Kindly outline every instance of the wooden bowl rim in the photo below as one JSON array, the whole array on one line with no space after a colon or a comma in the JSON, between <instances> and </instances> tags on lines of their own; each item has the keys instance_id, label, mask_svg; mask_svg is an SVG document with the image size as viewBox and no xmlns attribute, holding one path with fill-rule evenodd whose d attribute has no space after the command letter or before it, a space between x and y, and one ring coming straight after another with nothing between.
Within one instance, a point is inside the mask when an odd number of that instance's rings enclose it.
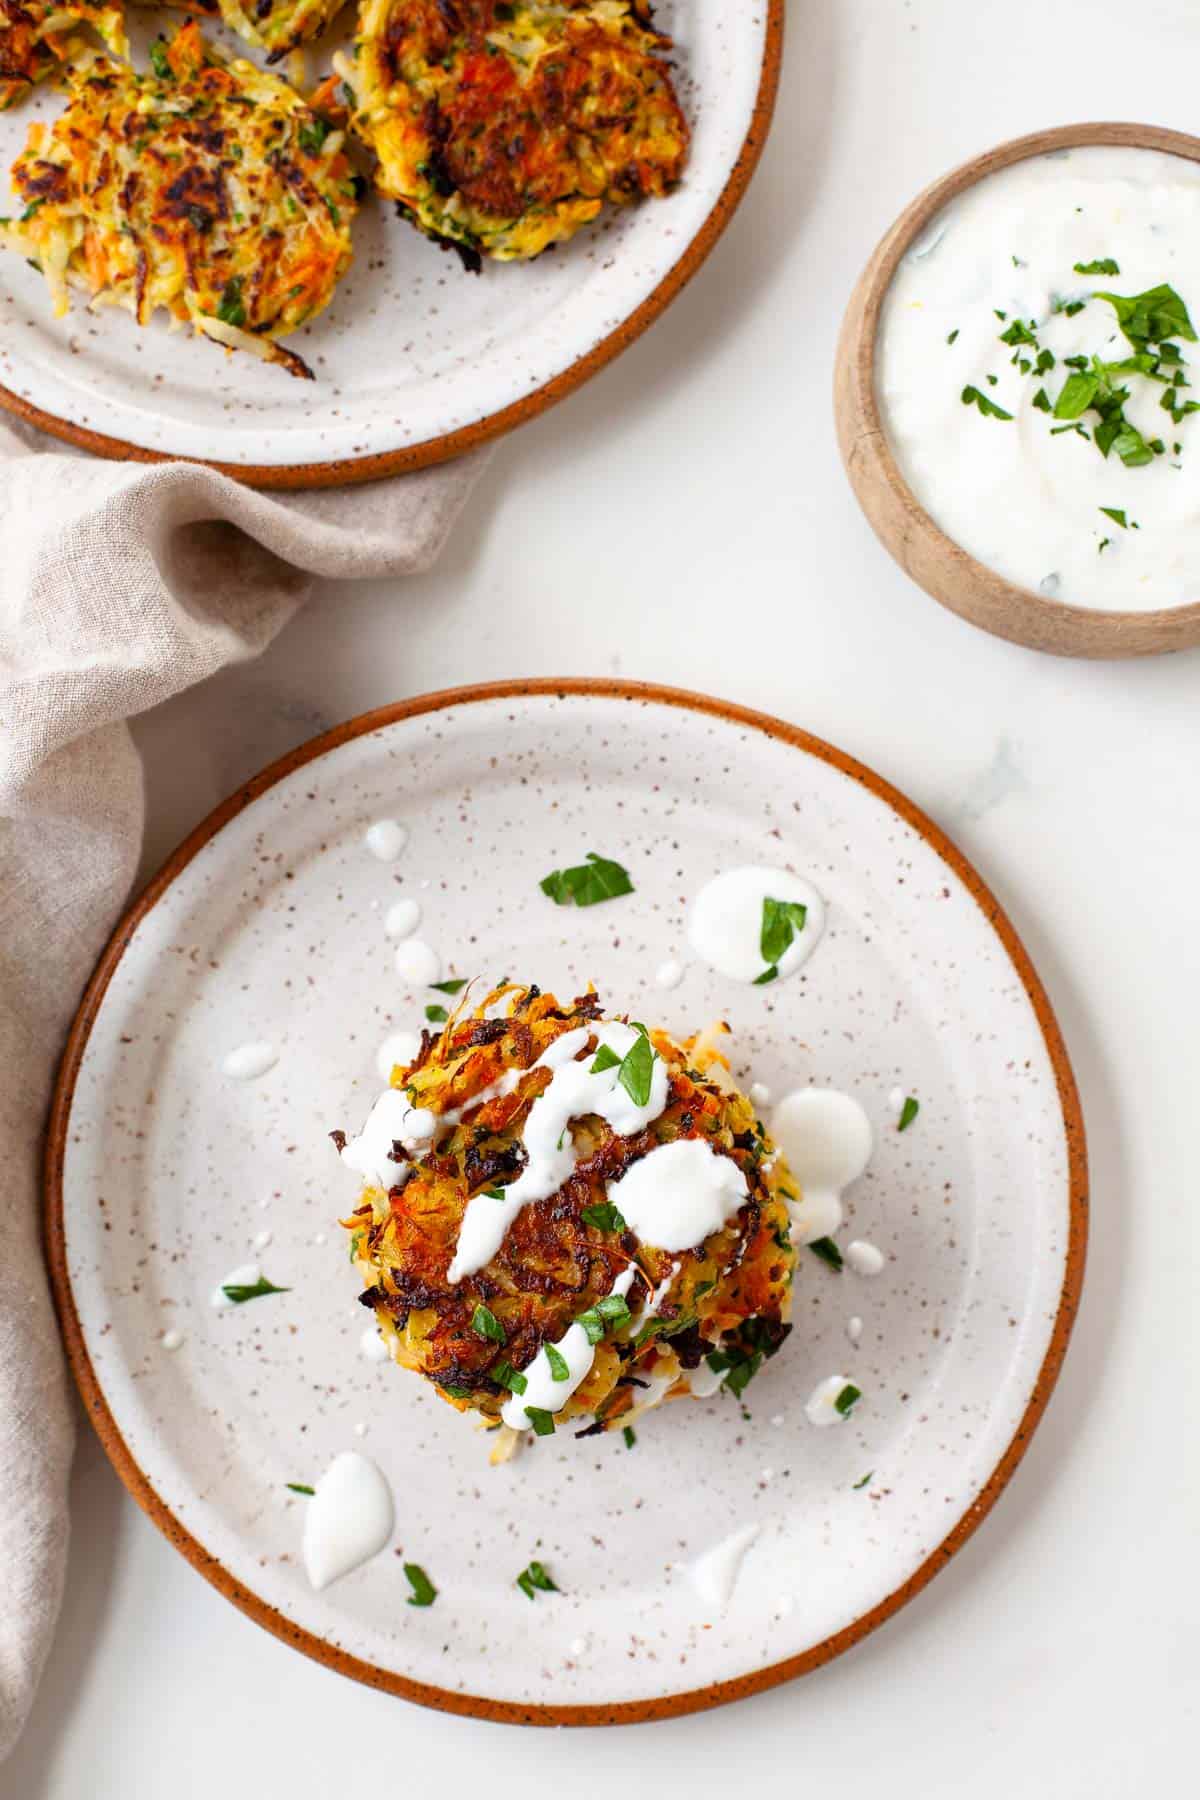
<instances>
[{"instance_id":1,"label":"wooden bowl rim","mask_svg":"<svg viewBox=\"0 0 1200 1800\"><path fill-rule=\"evenodd\" d=\"M528 394L468 424L394 450L304 464L230 464L152 449L78 425L43 410L0 383L0 408L66 443L107 459L153 464L177 461L211 469L253 488L264 490L307 491L372 482L446 462L490 442L543 413L613 361L654 323L703 265L739 207L758 164L772 123L781 70L785 0L768 0L759 84L746 133L721 191L676 262L633 311L572 362Z\"/></svg>"},{"instance_id":2,"label":"wooden bowl rim","mask_svg":"<svg viewBox=\"0 0 1200 1800\"><path fill-rule=\"evenodd\" d=\"M730 701L669 686L614 678L539 678L494 681L427 693L361 714L297 746L240 787L191 832L129 908L113 932L78 1007L57 1074L44 1151L43 1224L50 1279L70 1367L92 1425L122 1483L155 1525L214 1587L257 1624L321 1664L367 1685L442 1711L513 1724L587 1726L625 1724L689 1714L738 1700L812 1671L849 1649L891 1618L941 1571L981 1526L1020 1463L1057 1383L1080 1302L1089 1232L1089 1177L1084 1118L1069 1054L1049 998L1013 923L975 868L941 828L890 782L846 752L794 724ZM675 708L708 716L778 740L831 766L881 800L940 857L963 885L999 938L1034 1014L1053 1073L1066 1150L1067 1244L1050 1336L1021 1419L974 1501L912 1574L854 1621L801 1653L714 1683L638 1700L553 1705L521 1702L434 1686L369 1663L299 1626L238 1581L169 1510L124 1441L93 1367L71 1287L64 1231L63 1180L72 1104L87 1045L107 989L137 929L181 872L223 827L272 786L340 745L415 716L509 698L566 697Z\"/></svg>"},{"instance_id":3,"label":"wooden bowl rim","mask_svg":"<svg viewBox=\"0 0 1200 1800\"><path fill-rule=\"evenodd\" d=\"M857 334L850 348L852 393L866 432L872 435L884 476L901 496L913 527L923 533L941 557L963 558L1016 619L1035 607L1043 619L1058 621L1073 638L1080 639L1082 626L1094 635L1094 654L1131 654L1129 638L1143 640L1168 630L1173 641L1162 649L1180 649L1200 640L1200 601L1150 610L1111 610L1067 604L1008 580L977 559L938 525L915 495L896 462L877 401L875 380L878 325L883 302L903 256L940 211L975 183L1018 162L1054 151L1092 146L1111 146L1155 150L1200 163L1200 138L1171 128L1123 121L1093 121L1045 129L1008 140L961 163L925 188L902 212L877 246L868 267Z\"/></svg>"}]
</instances>

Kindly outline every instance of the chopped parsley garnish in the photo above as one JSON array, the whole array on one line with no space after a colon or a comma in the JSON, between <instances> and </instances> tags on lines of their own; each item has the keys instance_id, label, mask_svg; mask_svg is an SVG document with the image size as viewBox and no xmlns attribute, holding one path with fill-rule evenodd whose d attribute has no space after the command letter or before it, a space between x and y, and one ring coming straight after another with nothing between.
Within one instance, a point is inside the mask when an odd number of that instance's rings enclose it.
<instances>
[{"instance_id":1,"label":"chopped parsley garnish","mask_svg":"<svg viewBox=\"0 0 1200 1800\"><path fill-rule=\"evenodd\" d=\"M232 1304L239 1305L263 1296L290 1291L286 1288L276 1286L261 1275L253 1284L222 1283L221 1291Z\"/></svg>"},{"instance_id":2,"label":"chopped parsley garnish","mask_svg":"<svg viewBox=\"0 0 1200 1800\"><path fill-rule=\"evenodd\" d=\"M625 1445L627 1449L632 1449L636 1443L636 1434L633 1427L626 1425L623 1429L622 1433Z\"/></svg>"},{"instance_id":3,"label":"chopped parsley garnish","mask_svg":"<svg viewBox=\"0 0 1200 1800\"><path fill-rule=\"evenodd\" d=\"M554 1414L546 1409L527 1405L524 1410L536 1436L554 1435L555 1430Z\"/></svg>"},{"instance_id":4,"label":"chopped parsley garnish","mask_svg":"<svg viewBox=\"0 0 1200 1800\"><path fill-rule=\"evenodd\" d=\"M807 1246L812 1253L832 1268L839 1271L843 1268L844 1260L838 1245L831 1237L825 1236L811 1242Z\"/></svg>"},{"instance_id":5,"label":"chopped parsley garnish","mask_svg":"<svg viewBox=\"0 0 1200 1800\"><path fill-rule=\"evenodd\" d=\"M163 40L157 39L150 45L148 53L149 59L154 72L159 79L165 81L174 81L174 72L169 61L167 47Z\"/></svg>"},{"instance_id":6,"label":"chopped parsley garnish","mask_svg":"<svg viewBox=\"0 0 1200 1800\"><path fill-rule=\"evenodd\" d=\"M570 1380L570 1366L554 1344L546 1343L543 1348L552 1377L555 1381L560 1382Z\"/></svg>"},{"instance_id":7,"label":"chopped parsley garnish","mask_svg":"<svg viewBox=\"0 0 1200 1800\"><path fill-rule=\"evenodd\" d=\"M1120 275L1120 267L1113 258L1102 258L1086 263L1077 262L1073 266L1075 272L1082 275Z\"/></svg>"},{"instance_id":8,"label":"chopped parsley garnish","mask_svg":"<svg viewBox=\"0 0 1200 1800\"><path fill-rule=\"evenodd\" d=\"M525 1376L514 1368L506 1359L495 1364L489 1371L490 1378L513 1393L518 1395L525 1394L528 1385Z\"/></svg>"},{"instance_id":9,"label":"chopped parsley garnish","mask_svg":"<svg viewBox=\"0 0 1200 1800\"><path fill-rule=\"evenodd\" d=\"M560 1591L542 1563L536 1560L532 1560L516 1579L516 1584L529 1600L535 1599L537 1592L556 1592Z\"/></svg>"},{"instance_id":10,"label":"chopped parsley garnish","mask_svg":"<svg viewBox=\"0 0 1200 1800\"><path fill-rule=\"evenodd\" d=\"M851 1485L854 1491L858 1491L865 1487L871 1481L874 1471L867 1472L859 1481Z\"/></svg>"},{"instance_id":11,"label":"chopped parsley garnish","mask_svg":"<svg viewBox=\"0 0 1200 1800\"><path fill-rule=\"evenodd\" d=\"M426 1005L425 1010L425 1019L432 1023L443 1023L447 1021L449 1016L446 1009L440 1005Z\"/></svg>"},{"instance_id":12,"label":"chopped parsley garnish","mask_svg":"<svg viewBox=\"0 0 1200 1800\"><path fill-rule=\"evenodd\" d=\"M610 1202L602 1202L583 1208L580 1216L584 1223L602 1232L624 1232L627 1228L626 1222L616 1205Z\"/></svg>"},{"instance_id":13,"label":"chopped parsley garnish","mask_svg":"<svg viewBox=\"0 0 1200 1800\"><path fill-rule=\"evenodd\" d=\"M589 1073L600 1073L613 1068L618 1068L618 1081L637 1106L645 1105L649 1100L655 1056L644 1025L634 1022L637 1038L623 1058L606 1044L601 1044L589 1069Z\"/></svg>"},{"instance_id":14,"label":"chopped parsley garnish","mask_svg":"<svg viewBox=\"0 0 1200 1800\"><path fill-rule=\"evenodd\" d=\"M300 126L298 133L298 142L301 149L313 156L319 154L332 128L321 118L313 117L310 121Z\"/></svg>"},{"instance_id":15,"label":"chopped parsley garnish","mask_svg":"<svg viewBox=\"0 0 1200 1800\"><path fill-rule=\"evenodd\" d=\"M585 863L551 873L540 881L540 889L558 905L590 906L633 892L634 886L626 870L617 862L589 851Z\"/></svg>"},{"instance_id":16,"label":"chopped parsley garnish","mask_svg":"<svg viewBox=\"0 0 1200 1800\"><path fill-rule=\"evenodd\" d=\"M1186 306L1176 291L1168 284L1160 284L1136 296L1122 296L1106 291L1099 292L1092 297L1107 301L1114 309L1122 332L1135 349L1142 349L1151 344L1156 344L1165 349L1172 360L1177 358L1176 347L1168 342L1178 335L1191 342L1197 341Z\"/></svg>"},{"instance_id":17,"label":"chopped parsley garnish","mask_svg":"<svg viewBox=\"0 0 1200 1800\"><path fill-rule=\"evenodd\" d=\"M610 1294L597 1301L594 1308L600 1318L611 1324L623 1324L630 1319L630 1310L624 1296L619 1294Z\"/></svg>"},{"instance_id":18,"label":"chopped parsley garnish","mask_svg":"<svg viewBox=\"0 0 1200 1800\"><path fill-rule=\"evenodd\" d=\"M618 1074L618 1082L626 1091L636 1106L645 1106L649 1100L651 1089L655 1054L644 1027L638 1027L638 1037L621 1061Z\"/></svg>"},{"instance_id":19,"label":"chopped parsley garnish","mask_svg":"<svg viewBox=\"0 0 1200 1800\"><path fill-rule=\"evenodd\" d=\"M297 1494L312 1497L315 1493L315 1489L310 1485L290 1482L286 1484L288 1490Z\"/></svg>"},{"instance_id":20,"label":"chopped parsley garnish","mask_svg":"<svg viewBox=\"0 0 1200 1800\"><path fill-rule=\"evenodd\" d=\"M919 1103L916 1098L910 1095L904 1100L897 1126L898 1131L906 1131L918 1115L920 1108Z\"/></svg>"},{"instance_id":21,"label":"chopped parsley garnish","mask_svg":"<svg viewBox=\"0 0 1200 1800\"><path fill-rule=\"evenodd\" d=\"M437 1596L437 1590L423 1569L418 1565L406 1562L403 1566L404 1573L413 1591L407 1602L410 1606L427 1607L433 1604Z\"/></svg>"},{"instance_id":22,"label":"chopped parsley garnish","mask_svg":"<svg viewBox=\"0 0 1200 1800\"><path fill-rule=\"evenodd\" d=\"M352 1234L349 1244L349 1261L354 1262L358 1255L358 1247L365 1233L360 1230Z\"/></svg>"},{"instance_id":23,"label":"chopped parsley garnish","mask_svg":"<svg viewBox=\"0 0 1200 1800\"><path fill-rule=\"evenodd\" d=\"M946 340L947 345L953 345L959 335L959 329L956 328L950 332Z\"/></svg>"},{"instance_id":24,"label":"chopped parsley garnish","mask_svg":"<svg viewBox=\"0 0 1200 1800\"><path fill-rule=\"evenodd\" d=\"M1127 515L1123 509L1104 507L1100 507L1099 510L1123 529L1128 529Z\"/></svg>"},{"instance_id":25,"label":"chopped parsley garnish","mask_svg":"<svg viewBox=\"0 0 1200 1800\"><path fill-rule=\"evenodd\" d=\"M967 385L962 391L961 398L963 405L975 404L982 415L1008 421L1012 421L1013 415L996 404L973 385Z\"/></svg>"},{"instance_id":26,"label":"chopped parsley garnish","mask_svg":"<svg viewBox=\"0 0 1200 1800\"><path fill-rule=\"evenodd\" d=\"M487 1306L481 1303L476 1305L471 1320L471 1329L481 1338L503 1345L508 1341L502 1325Z\"/></svg>"},{"instance_id":27,"label":"chopped parsley garnish","mask_svg":"<svg viewBox=\"0 0 1200 1800\"><path fill-rule=\"evenodd\" d=\"M777 965L771 965L761 974L754 979L753 985L766 985L778 979L779 975L779 971Z\"/></svg>"},{"instance_id":28,"label":"chopped parsley garnish","mask_svg":"<svg viewBox=\"0 0 1200 1800\"><path fill-rule=\"evenodd\" d=\"M239 328L246 324L246 313L242 295L242 278L234 275L225 284L217 310L216 317L220 321Z\"/></svg>"},{"instance_id":29,"label":"chopped parsley garnish","mask_svg":"<svg viewBox=\"0 0 1200 1800\"><path fill-rule=\"evenodd\" d=\"M467 978L454 978L428 984L435 990L450 996L458 994L467 984Z\"/></svg>"},{"instance_id":30,"label":"chopped parsley garnish","mask_svg":"<svg viewBox=\"0 0 1200 1800\"><path fill-rule=\"evenodd\" d=\"M777 965L799 934L805 929L807 908L804 904L767 897L763 899L760 932L760 952L764 963L778 972Z\"/></svg>"},{"instance_id":31,"label":"chopped parsley garnish","mask_svg":"<svg viewBox=\"0 0 1200 1800\"><path fill-rule=\"evenodd\" d=\"M1032 400L1032 404L1035 409L1049 413L1053 413L1053 407L1044 387L1038 389Z\"/></svg>"},{"instance_id":32,"label":"chopped parsley garnish","mask_svg":"<svg viewBox=\"0 0 1200 1800\"><path fill-rule=\"evenodd\" d=\"M1000 341L1010 346L1025 345L1037 347L1036 326L1033 320L1028 327L1019 319L1015 319L999 337Z\"/></svg>"},{"instance_id":33,"label":"chopped parsley garnish","mask_svg":"<svg viewBox=\"0 0 1200 1800\"><path fill-rule=\"evenodd\" d=\"M1105 537L1100 542L1098 546L1098 553L1102 553L1106 548L1110 546L1112 541L1109 537Z\"/></svg>"},{"instance_id":34,"label":"chopped parsley garnish","mask_svg":"<svg viewBox=\"0 0 1200 1800\"><path fill-rule=\"evenodd\" d=\"M481 1190L485 1196L502 1202L506 1198L503 1188L497 1186L493 1186Z\"/></svg>"},{"instance_id":35,"label":"chopped parsley garnish","mask_svg":"<svg viewBox=\"0 0 1200 1800\"><path fill-rule=\"evenodd\" d=\"M848 1416L853 1408L862 1396L861 1390L849 1382L841 1390L834 1401L834 1407L838 1414L844 1418Z\"/></svg>"},{"instance_id":36,"label":"chopped parsley garnish","mask_svg":"<svg viewBox=\"0 0 1200 1800\"><path fill-rule=\"evenodd\" d=\"M456 1384L455 1385L443 1384L442 1391L450 1397L456 1399L468 1398L472 1390L468 1386Z\"/></svg>"}]
</instances>

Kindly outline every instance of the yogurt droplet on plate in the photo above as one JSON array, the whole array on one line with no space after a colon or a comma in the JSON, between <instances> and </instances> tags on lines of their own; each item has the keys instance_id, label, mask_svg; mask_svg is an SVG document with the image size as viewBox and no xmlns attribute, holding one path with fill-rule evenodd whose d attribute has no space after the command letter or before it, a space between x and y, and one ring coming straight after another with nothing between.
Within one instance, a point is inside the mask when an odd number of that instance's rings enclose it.
<instances>
[{"instance_id":1,"label":"yogurt droplet on plate","mask_svg":"<svg viewBox=\"0 0 1200 1800\"><path fill-rule=\"evenodd\" d=\"M247 1043L229 1052L222 1061L222 1070L225 1075L235 1080L254 1080L267 1072L278 1062L279 1053L275 1046L265 1041Z\"/></svg>"},{"instance_id":2,"label":"yogurt droplet on plate","mask_svg":"<svg viewBox=\"0 0 1200 1800\"><path fill-rule=\"evenodd\" d=\"M246 1286L251 1287L256 1285L262 1276L258 1263L248 1263L239 1266L226 1275L213 1291L209 1301L215 1309L224 1309L235 1305L223 1291L225 1286L241 1287Z\"/></svg>"},{"instance_id":3,"label":"yogurt droplet on plate","mask_svg":"<svg viewBox=\"0 0 1200 1800\"><path fill-rule=\"evenodd\" d=\"M168 1351L178 1350L184 1342L184 1336L177 1328L168 1328L161 1336L162 1347Z\"/></svg>"},{"instance_id":4,"label":"yogurt droplet on plate","mask_svg":"<svg viewBox=\"0 0 1200 1800\"><path fill-rule=\"evenodd\" d=\"M858 1343L861 1339L863 1331L863 1322L860 1316L855 1315L850 1318L846 1325L847 1336L852 1343Z\"/></svg>"},{"instance_id":5,"label":"yogurt droplet on plate","mask_svg":"<svg viewBox=\"0 0 1200 1800\"><path fill-rule=\"evenodd\" d=\"M733 1533L695 1559L688 1571L693 1584L704 1601L715 1610L723 1611L729 1602L745 1556L762 1528L757 1524L753 1524Z\"/></svg>"},{"instance_id":6,"label":"yogurt droplet on plate","mask_svg":"<svg viewBox=\"0 0 1200 1800\"><path fill-rule=\"evenodd\" d=\"M400 856L408 840L408 831L395 820L379 820L370 825L364 835L364 845L372 855L382 862L393 862Z\"/></svg>"},{"instance_id":7,"label":"yogurt droplet on plate","mask_svg":"<svg viewBox=\"0 0 1200 1800\"><path fill-rule=\"evenodd\" d=\"M396 972L414 987L430 986L441 978L442 969L441 960L436 951L422 939L408 938L397 944L394 959Z\"/></svg>"},{"instance_id":8,"label":"yogurt droplet on plate","mask_svg":"<svg viewBox=\"0 0 1200 1800\"><path fill-rule=\"evenodd\" d=\"M317 1483L315 1493L306 1508L302 1556L312 1588L319 1591L379 1553L386 1546L394 1527L394 1501L389 1484L376 1464L359 1452L344 1452L337 1457Z\"/></svg>"},{"instance_id":9,"label":"yogurt droplet on plate","mask_svg":"<svg viewBox=\"0 0 1200 1800\"><path fill-rule=\"evenodd\" d=\"M866 1277L874 1277L882 1271L885 1265L885 1256L875 1245L863 1240L854 1240L847 1245L844 1252L844 1259L847 1264L856 1274Z\"/></svg>"},{"instance_id":10,"label":"yogurt droplet on plate","mask_svg":"<svg viewBox=\"0 0 1200 1800\"><path fill-rule=\"evenodd\" d=\"M398 939L410 937L421 921L421 908L416 900L406 897L402 897L393 903L385 915L384 926L387 937Z\"/></svg>"},{"instance_id":11,"label":"yogurt droplet on plate","mask_svg":"<svg viewBox=\"0 0 1200 1800\"><path fill-rule=\"evenodd\" d=\"M675 958L669 958L660 964L655 975L656 984L662 989L673 989L681 983L685 972L683 964Z\"/></svg>"},{"instance_id":12,"label":"yogurt droplet on plate","mask_svg":"<svg viewBox=\"0 0 1200 1800\"><path fill-rule=\"evenodd\" d=\"M377 1326L369 1325L362 1333L360 1340L360 1352L368 1361L381 1362L389 1360L390 1352Z\"/></svg>"},{"instance_id":13,"label":"yogurt droplet on plate","mask_svg":"<svg viewBox=\"0 0 1200 1800\"><path fill-rule=\"evenodd\" d=\"M727 871L710 880L694 898L687 931L692 948L705 963L731 979L753 984L769 967L761 946L765 899L802 905L807 909L803 929L794 930L790 942L775 963L780 979L793 974L808 958L822 935L825 919L824 901L809 882L786 871L748 866Z\"/></svg>"},{"instance_id":14,"label":"yogurt droplet on plate","mask_svg":"<svg viewBox=\"0 0 1200 1800\"><path fill-rule=\"evenodd\" d=\"M806 1244L834 1234L843 1222L842 1193L867 1167L873 1145L872 1129L863 1108L854 1098L837 1090L812 1087L789 1094L773 1109L771 1135L800 1187L800 1201L788 1203L796 1242Z\"/></svg>"},{"instance_id":15,"label":"yogurt droplet on plate","mask_svg":"<svg viewBox=\"0 0 1200 1800\"><path fill-rule=\"evenodd\" d=\"M805 1404L805 1412L810 1422L815 1426L823 1428L844 1422L846 1416L837 1410L836 1401L845 1388L852 1385L844 1375L833 1375L818 1384Z\"/></svg>"},{"instance_id":16,"label":"yogurt droplet on plate","mask_svg":"<svg viewBox=\"0 0 1200 1800\"><path fill-rule=\"evenodd\" d=\"M379 1048L376 1057L376 1068L382 1079L389 1082L394 1066L408 1067L417 1055L420 1047L420 1038L415 1032L401 1030L390 1035Z\"/></svg>"},{"instance_id":17,"label":"yogurt droplet on plate","mask_svg":"<svg viewBox=\"0 0 1200 1800\"><path fill-rule=\"evenodd\" d=\"M752 1103L759 1107L765 1107L770 1102L770 1089L763 1083L756 1081L751 1084L748 1092L748 1096Z\"/></svg>"},{"instance_id":18,"label":"yogurt droplet on plate","mask_svg":"<svg viewBox=\"0 0 1200 1800\"><path fill-rule=\"evenodd\" d=\"M268 1247L273 1240L273 1233L269 1230L264 1229L255 1235L253 1241L253 1246L255 1249L262 1250Z\"/></svg>"}]
</instances>

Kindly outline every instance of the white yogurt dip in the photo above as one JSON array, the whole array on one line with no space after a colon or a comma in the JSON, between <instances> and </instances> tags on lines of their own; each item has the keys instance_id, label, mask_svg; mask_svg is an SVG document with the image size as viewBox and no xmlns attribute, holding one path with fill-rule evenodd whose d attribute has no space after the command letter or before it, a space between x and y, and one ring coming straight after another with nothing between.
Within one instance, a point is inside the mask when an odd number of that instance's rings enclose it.
<instances>
[{"instance_id":1,"label":"white yogurt dip","mask_svg":"<svg viewBox=\"0 0 1200 1800\"><path fill-rule=\"evenodd\" d=\"M695 896L687 925L690 947L707 964L730 979L759 984L791 975L807 961L824 928L824 903L814 888L803 878L782 870L750 866L727 870L707 882ZM779 947L772 950L768 937L768 909L790 908L782 933Z\"/></svg>"},{"instance_id":2,"label":"white yogurt dip","mask_svg":"<svg viewBox=\"0 0 1200 1800\"><path fill-rule=\"evenodd\" d=\"M1092 407L1072 418L1054 413L1069 377L1091 380L1094 356L1104 363L1126 362L1137 350L1102 291L1132 298L1165 284L1175 291L1200 331L1200 164L1133 147L1098 146L1028 158L981 180L948 207L901 262L884 302L877 337L877 395L886 435L909 487L939 526L976 559L1018 585L1066 603L1106 610L1151 610L1195 600L1200 582L1195 546L1200 524L1200 413L1176 419L1162 405L1169 392L1177 409L1200 395L1200 345L1172 331L1190 386L1174 388L1139 371L1109 375L1109 386L1128 388L1122 416L1136 436L1121 442L1137 456L1136 435L1163 450L1127 467L1115 443L1103 457L1094 436L1103 419ZM1035 342L1001 340L1015 330L1030 332ZM1070 367L1071 357L1088 359L1085 371ZM1038 368L1046 352L1054 365Z\"/></svg>"}]
</instances>

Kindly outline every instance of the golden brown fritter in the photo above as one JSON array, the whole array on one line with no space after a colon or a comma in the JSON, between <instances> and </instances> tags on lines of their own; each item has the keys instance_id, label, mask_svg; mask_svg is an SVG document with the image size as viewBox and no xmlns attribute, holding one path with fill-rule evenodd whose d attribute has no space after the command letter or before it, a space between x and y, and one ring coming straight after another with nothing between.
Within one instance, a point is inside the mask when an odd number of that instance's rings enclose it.
<instances>
[{"instance_id":1,"label":"golden brown fritter","mask_svg":"<svg viewBox=\"0 0 1200 1800\"><path fill-rule=\"evenodd\" d=\"M368 1187L350 1219L351 1255L365 1283L362 1303L372 1309L395 1359L431 1380L461 1410L475 1410L494 1426L517 1381L545 1344L559 1343L573 1323L591 1318L595 1361L558 1417L590 1416L599 1429L626 1422L647 1392L686 1391L682 1380L708 1357L716 1370L730 1370L735 1392L785 1337L794 1262L787 1207L780 1191L791 1180L745 1099L729 1082L719 1050L699 1040L681 1046L659 1031L647 1035L667 1071L667 1104L645 1129L625 1138L594 1114L571 1120L574 1172L549 1198L525 1204L508 1228L498 1252L485 1266L453 1283L447 1277L470 1198L502 1189L525 1164L523 1135L532 1106L552 1080L552 1069L533 1066L549 1045L570 1031L588 1030L578 1062L592 1063L600 1005L593 993L562 1007L549 995L512 986L494 991L475 1011L456 1013L435 1039L426 1034L416 1062L393 1072L392 1086L406 1091L410 1104L450 1118L402 1183L389 1191ZM695 1247L670 1253L638 1239L611 1205L623 1173L661 1144L697 1138L743 1171L748 1196L734 1218ZM612 1299L619 1276L633 1270L626 1301ZM639 1320L652 1293L653 1312Z\"/></svg>"},{"instance_id":2,"label":"golden brown fritter","mask_svg":"<svg viewBox=\"0 0 1200 1800\"><path fill-rule=\"evenodd\" d=\"M457 245L477 261L480 252L502 260L529 258L571 235L609 203L622 204L667 193L678 183L688 148L688 130L661 54L671 42L651 29L646 0L565 0L561 6L530 0L363 0L353 62L342 58L337 65L354 97L352 126L378 156L377 186L427 235Z\"/></svg>"},{"instance_id":3,"label":"golden brown fritter","mask_svg":"<svg viewBox=\"0 0 1200 1800\"><path fill-rule=\"evenodd\" d=\"M225 62L207 45L195 23L188 23L170 41L151 47L152 70L141 75L100 55L90 56L70 72L70 103L52 127L35 123L12 180L26 207L20 220L0 222L0 242L33 260L45 276L60 316L68 310L69 284L86 289L94 304L120 304L145 325L160 308L221 345L250 351L311 379L303 360L274 342L325 307L349 261L358 182L341 148L342 140L282 80L243 61Z\"/></svg>"},{"instance_id":4,"label":"golden brown fritter","mask_svg":"<svg viewBox=\"0 0 1200 1800\"><path fill-rule=\"evenodd\" d=\"M248 0L244 6L240 0L169 0L170 4L190 13L221 21L252 47L270 52L268 62L276 62L290 50L322 33L345 7L347 0ZM154 0L140 0L140 4L154 4Z\"/></svg>"},{"instance_id":5,"label":"golden brown fritter","mask_svg":"<svg viewBox=\"0 0 1200 1800\"><path fill-rule=\"evenodd\" d=\"M0 0L0 112L23 100L33 86L55 70L69 54L72 40L81 27L90 27L116 56L128 53L123 10L119 0L103 0L97 4L85 0Z\"/></svg>"}]
</instances>

